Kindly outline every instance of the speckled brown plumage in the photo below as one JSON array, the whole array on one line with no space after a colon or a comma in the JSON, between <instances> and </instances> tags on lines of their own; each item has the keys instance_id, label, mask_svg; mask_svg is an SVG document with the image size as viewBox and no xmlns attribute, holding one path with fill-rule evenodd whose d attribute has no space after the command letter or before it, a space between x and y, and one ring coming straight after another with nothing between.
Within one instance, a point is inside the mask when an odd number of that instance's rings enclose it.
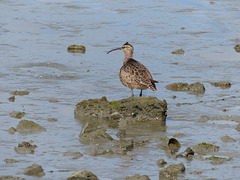
<instances>
[{"instance_id":1,"label":"speckled brown plumage","mask_svg":"<svg viewBox=\"0 0 240 180\"><path fill-rule=\"evenodd\" d=\"M131 89L132 93L132 97L133 95L133 89L141 89L140 96L142 96L142 90L149 88L153 91L155 91L157 90L155 84L156 83L158 83L158 81L153 80L151 73L149 71L144 65L137 61L132 58L134 49L132 45L127 42L121 48L117 48L112 50L107 53L109 53L115 50L121 50L125 53L123 65L120 70L119 77L122 84L127 87Z\"/></svg>"}]
</instances>

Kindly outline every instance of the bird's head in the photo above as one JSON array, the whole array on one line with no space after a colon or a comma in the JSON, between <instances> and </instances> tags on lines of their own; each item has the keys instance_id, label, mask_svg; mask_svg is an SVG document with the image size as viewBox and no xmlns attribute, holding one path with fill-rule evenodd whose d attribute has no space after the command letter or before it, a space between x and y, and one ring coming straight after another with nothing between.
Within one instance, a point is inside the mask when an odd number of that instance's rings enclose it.
<instances>
[{"instance_id":1,"label":"bird's head","mask_svg":"<svg viewBox=\"0 0 240 180\"><path fill-rule=\"evenodd\" d=\"M127 42L122 46L123 47L113 49L107 52L107 54L108 54L113 51L117 50L121 50L125 53L128 53L133 54L133 50L134 50L133 46Z\"/></svg>"}]
</instances>

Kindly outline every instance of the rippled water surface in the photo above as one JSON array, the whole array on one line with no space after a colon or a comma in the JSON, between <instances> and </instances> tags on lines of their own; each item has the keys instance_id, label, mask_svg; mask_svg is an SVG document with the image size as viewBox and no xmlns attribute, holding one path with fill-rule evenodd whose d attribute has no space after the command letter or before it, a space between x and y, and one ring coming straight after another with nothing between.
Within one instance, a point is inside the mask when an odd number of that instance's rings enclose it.
<instances>
[{"instance_id":1,"label":"rippled water surface","mask_svg":"<svg viewBox=\"0 0 240 180\"><path fill-rule=\"evenodd\" d=\"M206 0L155 0L145 1L141 0L127 1L94 0L70 1L63 0L17 1L0 0L0 51L1 55L0 78L1 82L0 105L1 109L0 116L1 125L0 132L0 175L10 175L34 179L23 174L25 168L33 163L41 164L46 174L40 179L65 179L75 171L87 169L95 174L101 179L119 179L136 174L146 174L152 179L158 179L159 168L156 164L157 159L164 158L170 164L183 162L186 167L186 171L182 179L205 179L209 178L224 179L238 179L240 170L239 133L235 128L240 120L240 97L239 92L240 62L240 55L232 48L240 42L240 1L234 0L218 0L214 1ZM134 58L145 64L158 82L158 92L144 91L144 96L155 96L160 100L165 99L168 103L168 113L166 131L141 129L142 135L147 137L163 135L169 137L182 132L185 136L179 139L182 145L182 151L201 142L207 142L220 146L219 155L223 156L232 157L232 160L220 165L213 165L207 161L195 159L191 161L167 158L164 152L157 147L158 142L153 140L147 146L137 149L130 153L133 159L96 157L90 156L86 153L87 146L80 143L78 139L82 124L74 119L74 109L76 104L84 99L97 98L105 96L110 100L117 100L130 97L130 90L122 85L117 77L123 60L123 52L119 51L106 55L107 50L121 46L127 41L133 45L135 49ZM11 135L6 131L11 127L16 127L20 120L9 117L11 111L22 111L26 113L24 119L31 120L46 128L46 132L36 134L24 135L17 133ZM164 86L175 82L185 82L189 83L200 82L204 84L206 91L204 95L195 95L184 92L175 92L167 90ZM26 155L17 154L13 149L19 142L33 140L37 147L34 154ZM86 48L86 54L72 54L67 52L67 47L73 44L83 44ZM232 85L230 89L222 89L213 86L209 83L221 80L230 81ZM25 90L31 93L26 96L16 96L15 102L9 102L10 92L16 90ZM62 155L67 151L79 151L84 154L82 158L76 159ZM237 142L221 142L221 137L226 135L233 137ZM21 160L17 163L9 164L4 163L5 158ZM184 49L184 55L175 55L170 52L179 49ZM115 138L116 130L110 128L107 132ZM46 118L57 118L58 122L49 122ZM58 102L50 102L49 99L56 99ZM203 116L209 118L205 122ZM134 94L140 93L136 89Z\"/></svg>"}]
</instances>

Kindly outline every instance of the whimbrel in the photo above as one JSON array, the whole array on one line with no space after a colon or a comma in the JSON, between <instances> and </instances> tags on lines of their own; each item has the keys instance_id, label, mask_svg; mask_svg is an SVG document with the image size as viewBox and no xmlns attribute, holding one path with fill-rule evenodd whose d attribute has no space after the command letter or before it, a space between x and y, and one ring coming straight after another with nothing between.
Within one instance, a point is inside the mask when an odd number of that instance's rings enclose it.
<instances>
[{"instance_id":1,"label":"whimbrel","mask_svg":"<svg viewBox=\"0 0 240 180\"><path fill-rule=\"evenodd\" d=\"M148 89L149 88L153 91L157 91L155 84L159 82L155 80L154 81L151 74L147 68L144 65L137 61L132 58L134 49L132 45L127 42L122 46L123 47L113 49L107 52L107 54L113 51L118 50L122 50L125 54L123 62L123 65L120 70L119 77L122 84L127 87L131 89L132 96L134 96L133 91L133 89L140 89L140 98L142 95L142 90Z\"/></svg>"}]
</instances>

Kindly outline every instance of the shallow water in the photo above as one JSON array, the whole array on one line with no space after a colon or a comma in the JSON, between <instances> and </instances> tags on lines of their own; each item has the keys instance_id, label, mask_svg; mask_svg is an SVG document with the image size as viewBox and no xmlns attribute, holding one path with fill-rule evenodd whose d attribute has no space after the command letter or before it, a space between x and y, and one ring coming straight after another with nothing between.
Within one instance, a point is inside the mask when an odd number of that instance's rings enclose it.
<instances>
[{"instance_id":1,"label":"shallow water","mask_svg":"<svg viewBox=\"0 0 240 180\"><path fill-rule=\"evenodd\" d=\"M232 0L223 0L213 1L205 0L197 1L191 0L175 1L160 0L142 1L112 1L108 0L82 1L68 1L64 0L52 1L10 1L2 0L0 15L0 48L1 56L0 77L1 83L0 104L1 108L0 117L1 121L0 136L0 175L11 175L32 179L22 173L27 166L36 163L42 165L46 175L40 179L65 179L75 171L86 169L93 172L101 179L119 179L136 174L146 174L152 179L158 179L159 168L156 164L157 159L164 158L170 164L183 162L186 167L186 171L182 179L204 179L208 178L227 179L237 179L240 168L240 145L239 132L234 129L240 120L239 115L239 98L240 54L236 53L233 47L240 42L240 32L239 28L240 20L240 1ZM166 131L141 129L141 135L145 137L172 136L178 133L184 133L184 137L178 139L182 145L180 152L201 142L213 143L220 146L219 155L233 157L232 160L221 165L212 165L209 161L196 159L189 161L179 158L175 160L167 158L164 152L157 147L159 141L153 140L145 147L138 148L129 153L134 160L128 160L118 157L114 158L96 157L89 156L85 152L88 146L82 145L78 140L82 124L75 120L73 112L76 104L84 99L97 98L105 96L110 100L116 100L129 97L131 91L119 82L118 73L122 64L123 52L115 52L107 55L106 52L112 48L119 47L127 41L135 47L134 57L147 66L152 73L154 78L160 82L157 86L158 92L144 91L144 96L155 96L159 99L165 99L168 103L168 113ZM20 120L9 117L11 111L23 111L27 113L23 119L31 120L45 127L48 131L36 134L24 135L17 133L11 135L6 131L11 127L16 127ZM205 94L196 96L185 92L175 92L167 90L165 86L173 82L203 83L206 89ZM33 155L23 155L15 153L14 148L19 142L33 140L37 147ZM67 47L73 44L82 44L86 46L86 54L72 54L67 52ZM208 83L222 80L230 81L233 86L229 89L216 88ZM31 93L26 96L16 96L15 102L9 102L10 92L16 90L26 90ZM80 151L85 156L75 160L62 154L67 151ZM226 135L233 137L237 142L229 143L221 142L221 137ZM181 48L185 50L185 55L174 55L170 52ZM7 164L3 161L7 158L21 160L17 163ZM116 130L109 128L108 133L115 138ZM58 122L48 122L46 118L57 118ZM178 103L193 103L179 106L175 106ZM51 103L48 99L56 99L59 101ZM210 117L206 122L202 116ZM140 93L136 89L134 94ZM202 173L193 173L198 170ZM170 98L175 95L176 99Z\"/></svg>"}]
</instances>

